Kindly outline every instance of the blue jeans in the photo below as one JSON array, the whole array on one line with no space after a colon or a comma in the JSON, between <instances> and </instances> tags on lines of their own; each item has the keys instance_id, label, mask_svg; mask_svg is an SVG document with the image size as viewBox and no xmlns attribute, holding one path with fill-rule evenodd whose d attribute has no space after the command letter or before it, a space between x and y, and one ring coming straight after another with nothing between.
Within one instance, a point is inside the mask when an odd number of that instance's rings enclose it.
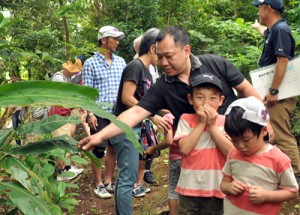
<instances>
[{"instance_id":1,"label":"blue jeans","mask_svg":"<svg viewBox=\"0 0 300 215\"><path fill-rule=\"evenodd\" d=\"M118 168L118 174L115 191L114 196L115 194L115 209L116 215L133 215L132 206L132 190L137 179L138 171L139 158L139 154L132 142L129 141L124 134L120 135L110 139L111 143L115 150ZM140 136L140 132L141 128L140 127L136 127L132 129Z\"/></svg>"}]
</instances>

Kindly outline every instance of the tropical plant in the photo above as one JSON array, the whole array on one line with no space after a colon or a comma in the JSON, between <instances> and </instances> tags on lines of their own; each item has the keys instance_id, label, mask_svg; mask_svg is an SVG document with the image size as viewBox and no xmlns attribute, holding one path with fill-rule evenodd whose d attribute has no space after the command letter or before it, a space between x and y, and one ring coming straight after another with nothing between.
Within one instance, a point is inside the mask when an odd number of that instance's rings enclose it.
<instances>
[{"instance_id":1,"label":"tropical plant","mask_svg":"<svg viewBox=\"0 0 300 215\"><path fill-rule=\"evenodd\" d=\"M25 214L62 214L62 211L67 210L71 215L74 211L74 207L78 203L73 197L77 194L72 192L66 192L66 188L75 188L78 186L71 184L67 184L63 182L56 182L53 177L54 167L51 163L58 157L63 158L64 153L59 152L59 149L75 155L71 158L78 163L86 163L86 161L76 154L80 152L99 166L96 158L91 153L82 151L76 147L77 141L71 137L66 135L53 138L44 137L36 141L20 146L15 146L11 144L12 139L24 135L31 135L34 133L41 135L46 134L60 127L66 123L78 124L81 120L77 117L67 117L53 116L41 121L29 122L25 122L16 130L9 128L0 130L0 195L1 193L0 201L2 205L5 205L13 211L19 210ZM61 105L69 108L73 107L86 109L102 117L110 120L120 128L124 130L126 135L134 144L137 149L141 152L140 146L136 139L136 134L126 125L115 118L115 116L106 112L95 103L95 99L98 93L95 89L69 83L52 82L44 81L26 81L0 86L0 107L22 106Z\"/></svg>"}]
</instances>

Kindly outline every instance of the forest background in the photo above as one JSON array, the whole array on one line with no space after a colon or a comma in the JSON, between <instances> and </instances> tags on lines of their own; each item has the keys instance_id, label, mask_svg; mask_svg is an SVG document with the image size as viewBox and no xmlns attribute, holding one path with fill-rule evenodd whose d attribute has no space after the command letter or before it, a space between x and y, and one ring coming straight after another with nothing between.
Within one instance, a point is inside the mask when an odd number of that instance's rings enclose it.
<instances>
[{"instance_id":1,"label":"forest background","mask_svg":"<svg viewBox=\"0 0 300 215\"><path fill-rule=\"evenodd\" d=\"M30 153L36 149L37 155L23 156L29 154L25 147L16 147L9 144L16 133L2 128L10 115L6 111L8 106L17 105L28 105L46 102L50 105L57 105L57 96L68 107L78 106L98 114L105 114L94 105L94 99L97 92L89 90L79 86L71 86L65 87L64 83L40 83L35 86L29 81L38 80L49 80L50 75L62 69L61 63L80 54L89 56L98 49L97 44L97 35L99 28L105 25L113 25L125 33L126 37L121 41L116 54L122 56L128 64L135 54L132 44L134 39L152 27L163 28L169 25L182 26L189 34L193 54L217 54L226 58L236 65L249 81L249 71L256 69L258 59L262 51L263 38L250 26L257 18L257 9L250 4L251 0L118 0L0 0L0 129L0 193L6 192L9 198L5 195L0 197L0 205L6 205L4 209L8 211L20 210L25 214L38 214L36 208L44 212L39 214L61 214L60 207L74 214L74 206L79 203L72 198L76 193L67 193L66 188L72 186L61 183L57 184L53 179L53 166L49 165L49 160L58 155L53 152L46 153L42 146L56 148L57 140L45 138L29 149ZM283 17L288 21L296 41L296 56L300 56L300 0L284 0L285 11ZM300 143L300 110L298 105L292 117L293 132ZM44 128L45 122L37 122L35 126L24 126L28 133L35 129ZM76 140L63 139L66 145L61 147L65 150L74 150L69 141L76 145ZM11 77L17 77L25 81L21 83L11 84ZM80 164L85 162L79 157L74 156L72 160ZM34 206L25 205L22 199L30 199ZM35 94L36 89L41 90L47 88L48 92ZM79 102L73 95L81 92ZM53 129L53 120L48 125L48 129ZM54 119L60 123L67 123L60 119ZM68 119L75 123L77 119ZM27 179L23 174L30 175ZM8 188L14 192L8 193ZM29 97L34 94L36 98ZM58 156L63 157L63 153Z\"/></svg>"},{"instance_id":2,"label":"forest background","mask_svg":"<svg viewBox=\"0 0 300 215\"><path fill-rule=\"evenodd\" d=\"M97 50L97 33L100 27L106 25L113 25L125 33L126 37L121 41L116 54L121 56L128 62L134 57L133 41L136 37L142 34L148 29L153 27L162 28L169 25L181 26L188 31L193 54L218 54L233 62L250 81L249 71L258 68L257 62L262 50L263 38L250 26L257 18L257 8L251 5L251 0L123 0L0 0L0 86L10 82L10 77L18 77L24 80L49 80L50 75L61 69L61 64L68 59L72 59L79 54L89 56ZM296 0L284 0L285 11L283 17L288 21L296 41L296 56L300 55L300 2ZM297 136L300 132L298 120L300 116L298 109L292 119L293 131Z\"/></svg>"}]
</instances>

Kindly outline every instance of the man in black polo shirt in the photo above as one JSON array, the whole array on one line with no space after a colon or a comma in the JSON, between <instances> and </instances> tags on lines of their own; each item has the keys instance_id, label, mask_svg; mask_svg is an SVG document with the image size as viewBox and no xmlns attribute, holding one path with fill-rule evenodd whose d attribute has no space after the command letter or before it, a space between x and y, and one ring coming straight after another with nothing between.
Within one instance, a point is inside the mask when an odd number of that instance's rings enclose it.
<instances>
[{"instance_id":1,"label":"man in black polo shirt","mask_svg":"<svg viewBox=\"0 0 300 215\"><path fill-rule=\"evenodd\" d=\"M275 139L273 144L275 144L291 159L292 165L298 184L300 184L300 167L299 154L296 138L292 135L289 121L293 110L296 106L297 98L293 97L286 99L278 100L279 89L286 72L288 61L294 57L295 41L288 25L284 19L282 19L283 8L283 4L282 0L267 0L261 1L262 0L252 2L253 5L258 7L259 25L257 22L253 27L257 29L260 33L264 35L265 40L264 47L259 63L261 67L267 66L272 64L276 64L274 72L274 76L269 89L269 93L263 99L268 103L267 108L270 115L270 121L275 133ZM263 32L260 24L264 25L268 28Z\"/></svg>"},{"instance_id":2,"label":"man in black polo shirt","mask_svg":"<svg viewBox=\"0 0 300 215\"><path fill-rule=\"evenodd\" d=\"M137 105L122 113L118 118L125 123L132 127L139 123L143 119L157 112L162 109L168 109L175 117L175 127L182 113L194 113L193 107L188 102L187 95L190 91L190 79L201 73L211 73L219 78L222 82L222 86L224 90L225 101L223 102L223 106L219 109L219 113L224 113L228 105L237 98L232 89L235 88L242 97L254 96L261 99L259 95L253 87L243 76L234 65L222 57L215 55L201 55L197 57L192 55L187 34L182 28L174 27L167 27L161 30L157 38L156 51L159 60L158 65L163 68L165 72L147 92ZM123 131L112 124L96 134L81 140L77 145L86 150L94 146L99 145L105 140L121 133ZM171 128L167 121L162 121L158 126L162 129L167 128Z\"/></svg>"}]
</instances>

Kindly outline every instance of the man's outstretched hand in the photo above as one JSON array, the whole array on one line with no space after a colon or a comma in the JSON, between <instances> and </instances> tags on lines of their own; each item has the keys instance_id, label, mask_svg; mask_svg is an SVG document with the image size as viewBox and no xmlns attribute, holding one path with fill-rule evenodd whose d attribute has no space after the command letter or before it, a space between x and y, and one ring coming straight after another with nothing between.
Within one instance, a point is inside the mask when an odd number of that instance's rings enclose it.
<instances>
[{"instance_id":1,"label":"man's outstretched hand","mask_svg":"<svg viewBox=\"0 0 300 215\"><path fill-rule=\"evenodd\" d=\"M84 150L89 150L93 148L95 146L99 145L104 141L99 137L97 137L97 134L95 134L84 138L78 142L78 148L80 148Z\"/></svg>"}]
</instances>

